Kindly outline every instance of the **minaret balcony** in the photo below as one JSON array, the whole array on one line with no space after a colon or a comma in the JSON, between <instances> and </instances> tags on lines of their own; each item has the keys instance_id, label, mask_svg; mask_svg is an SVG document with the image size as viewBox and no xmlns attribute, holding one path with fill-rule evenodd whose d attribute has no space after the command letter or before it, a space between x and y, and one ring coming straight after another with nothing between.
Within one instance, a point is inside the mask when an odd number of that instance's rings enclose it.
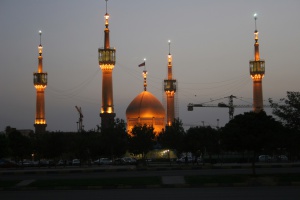
<instances>
[{"instance_id":1,"label":"minaret balcony","mask_svg":"<svg viewBox=\"0 0 300 200\"><path fill-rule=\"evenodd\" d=\"M256 60L251 60L249 63L250 71L250 75L254 75L259 74L263 76L265 73L265 62L264 60L254 61Z\"/></svg>"},{"instance_id":2,"label":"minaret balcony","mask_svg":"<svg viewBox=\"0 0 300 200\"><path fill-rule=\"evenodd\" d=\"M177 84L176 85L176 80L172 79L173 80L164 80L164 91L171 91L176 92Z\"/></svg>"},{"instance_id":3,"label":"minaret balcony","mask_svg":"<svg viewBox=\"0 0 300 200\"><path fill-rule=\"evenodd\" d=\"M33 79L34 85L38 85L45 86L47 85L47 73L34 73L33 76L34 74Z\"/></svg>"},{"instance_id":4,"label":"minaret balcony","mask_svg":"<svg viewBox=\"0 0 300 200\"><path fill-rule=\"evenodd\" d=\"M99 65L108 64L113 64L113 65L115 64L116 56L116 52L114 48L104 49L100 49L99 47L98 51Z\"/></svg>"}]
</instances>

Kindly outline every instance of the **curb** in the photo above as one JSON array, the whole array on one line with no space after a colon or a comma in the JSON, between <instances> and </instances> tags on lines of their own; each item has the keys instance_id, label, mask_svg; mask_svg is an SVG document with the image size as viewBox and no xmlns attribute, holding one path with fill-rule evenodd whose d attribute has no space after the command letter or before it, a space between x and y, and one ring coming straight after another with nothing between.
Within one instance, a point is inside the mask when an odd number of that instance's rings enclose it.
<instances>
[{"instance_id":1,"label":"curb","mask_svg":"<svg viewBox=\"0 0 300 200\"><path fill-rule=\"evenodd\" d=\"M4 171L0 170L0 175L15 175L38 174L57 174L80 173L84 173L107 172L111 172L134 171L156 171L179 170L191 170L214 169L248 169L253 167L250 165L223 165L219 166L208 164L207 165L195 166L194 165L186 166L180 165L182 166L151 166L131 168L124 168L108 169L90 168L92 169L86 168L75 168L68 169L64 168L46 169L34 169L32 170L12 169ZM300 167L300 164L294 164L289 163L285 164L278 164L256 165L256 168L295 168Z\"/></svg>"},{"instance_id":2,"label":"curb","mask_svg":"<svg viewBox=\"0 0 300 200\"><path fill-rule=\"evenodd\" d=\"M97 190L118 189L151 189L172 188L199 188L226 187L260 187L273 186L277 187L284 186L291 186L300 187L300 182L286 182L284 183L267 184L259 183L254 184L252 183L232 183L228 184L212 183L198 185L196 184L171 184L149 185L142 185L138 186L128 185L103 186L79 186L73 187L69 186L61 187L19 187L1 188L0 186L0 191L26 191L47 190Z\"/></svg>"}]
</instances>

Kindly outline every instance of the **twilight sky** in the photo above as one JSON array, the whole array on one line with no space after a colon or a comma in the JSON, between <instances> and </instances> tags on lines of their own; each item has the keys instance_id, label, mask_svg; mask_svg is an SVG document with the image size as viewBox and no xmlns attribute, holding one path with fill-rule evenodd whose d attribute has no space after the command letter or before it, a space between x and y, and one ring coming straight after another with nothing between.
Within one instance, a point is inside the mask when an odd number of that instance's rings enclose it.
<instances>
[{"instance_id":1,"label":"twilight sky","mask_svg":"<svg viewBox=\"0 0 300 200\"><path fill-rule=\"evenodd\" d=\"M148 72L148 90L162 101L162 82L167 76L167 68L168 40L171 39L171 53L173 57L173 76L178 82L178 100L179 116L187 129L189 125L207 125L216 126L218 118L220 127L228 122L228 108L195 108L193 112L187 111L187 103L202 103L214 100L209 104L228 103L226 97L232 94L240 99L234 99L234 105L252 105L252 81L249 74L249 60L253 59L254 29L253 13L258 12L257 24L259 33L260 55L266 62L266 73L263 82L263 94L265 102L268 106L268 98L272 98L276 101L286 96L286 91L299 91L300 81L300 25L300 0L187 0L108 0L108 11L110 18L110 45L116 48L117 60L113 74L114 106L117 117L124 119L127 106L143 89L142 69L137 66L146 58L146 65ZM100 122L99 112L101 105L101 82L102 73L98 64L98 48L103 46L105 4L105 0L23 0L0 0L0 92L1 96L0 113L0 132L9 126L19 129L34 129L36 91L33 84L33 72L37 71L39 35L37 30L42 30L43 60L43 70L48 73L48 85L45 91L47 131L76 131L78 116L75 106L81 107L84 116L83 121L86 130L94 129ZM235 108L235 115L252 109ZM271 114L271 110L266 108L267 113Z\"/></svg>"}]
</instances>

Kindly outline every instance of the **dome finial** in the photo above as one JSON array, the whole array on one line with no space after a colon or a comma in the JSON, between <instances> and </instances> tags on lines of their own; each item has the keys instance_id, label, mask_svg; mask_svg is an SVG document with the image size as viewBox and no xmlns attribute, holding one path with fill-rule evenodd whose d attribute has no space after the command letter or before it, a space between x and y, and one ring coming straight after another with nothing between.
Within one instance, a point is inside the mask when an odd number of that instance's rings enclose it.
<instances>
[{"instance_id":1,"label":"dome finial","mask_svg":"<svg viewBox=\"0 0 300 200\"><path fill-rule=\"evenodd\" d=\"M144 82L144 91L147 91L147 72L145 63L146 59L147 58L144 58L144 62L138 66L144 66L143 74Z\"/></svg>"}]
</instances>

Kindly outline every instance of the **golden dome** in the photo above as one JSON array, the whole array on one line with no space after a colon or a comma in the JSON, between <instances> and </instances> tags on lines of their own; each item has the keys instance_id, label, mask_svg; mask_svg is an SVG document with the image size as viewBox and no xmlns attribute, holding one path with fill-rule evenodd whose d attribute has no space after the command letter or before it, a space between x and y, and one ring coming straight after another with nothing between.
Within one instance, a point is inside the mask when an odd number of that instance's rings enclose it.
<instances>
[{"instance_id":1,"label":"golden dome","mask_svg":"<svg viewBox=\"0 0 300 200\"><path fill-rule=\"evenodd\" d=\"M158 133L159 132L163 129L164 129L165 123L165 110L162 104L161 103L154 95L147 91L144 91L135 97L129 105L126 110L127 126L127 130L130 132L134 125L140 124L145 125L143 124L151 125L154 127L154 131Z\"/></svg>"}]
</instances>

